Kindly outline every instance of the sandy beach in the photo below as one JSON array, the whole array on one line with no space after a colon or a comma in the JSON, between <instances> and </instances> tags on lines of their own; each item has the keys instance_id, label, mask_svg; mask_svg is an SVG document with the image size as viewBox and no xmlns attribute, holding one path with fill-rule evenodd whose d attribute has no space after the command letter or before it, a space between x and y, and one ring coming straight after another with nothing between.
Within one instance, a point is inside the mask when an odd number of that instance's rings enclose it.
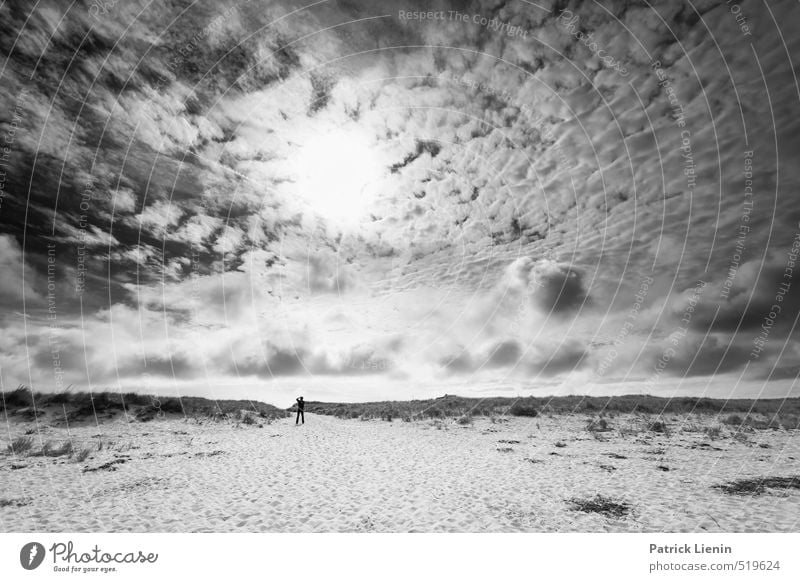
<instances>
[{"instance_id":1,"label":"sandy beach","mask_svg":"<svg viewBox=\"0 0 800 582\"><path fill-rule=\"evenodd\" d=\"M462 426L452 419L411 421L349 420L307 413L305 425L295 426L293 418L245 423L174 416L142 423L121 416L99 423L66 426L11 419L2 440L0 514L1 531L82 532L485 532L565 531L656 532L797 532L800 519L800 489L766 484L749 491L729 492L717 486L745 478L790 477L800 474L800 439L797 430L740 430L721 424L715 415L668 415L666 432L654 432L646 415L622 414L609 418L606 431L587 430L587 415L480 418ZM34 443L29 453L11 454L8 443L28 432ZM74 454L53 455L53 447L71 441ZM50 442L50 456L35 453Z\"/></svg>"}]
</instances>

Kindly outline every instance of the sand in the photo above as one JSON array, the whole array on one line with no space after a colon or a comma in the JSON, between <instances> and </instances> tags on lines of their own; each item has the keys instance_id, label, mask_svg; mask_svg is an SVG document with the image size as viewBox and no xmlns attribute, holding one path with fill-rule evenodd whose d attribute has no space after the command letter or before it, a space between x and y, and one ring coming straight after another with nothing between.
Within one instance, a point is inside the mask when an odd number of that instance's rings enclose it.
<instances>
[{"instance_id":1,"label":"sand","mask_svg":"<svg viewBox=\"0 0 800 582\"><path fill-rule=\"evenodd\" d=\"M451 420L403 422L344 420L307 413L305 425L295 426L292 418L261 426L178 418L139 423L119 419L64 428L39 422L35 448L49 440L71 439L77 448L91 448L90 456L79 463L76 458L0 454L0 527L1 531L86 532L522 532L526 531L703 532L797 532L800 519L800 490L767 489L762 495L732 495L712 486L739 478L800 475L800 433L786 430L755 430L733 437L734 429L723 425L719 436L711 439L703 430L719 424L714 416L669 416L669 435L646 430L647 418L623 414L609 419L612 431L594 434L586 429L586 415L525 418L475 419L472 425L460 426ZM598 494L624 505L629 510L618 515L579 511L571 499L589 499ZM4 452L11 438L36 430L37 423L10 421L1 445Z\"/></svg>"}]
</instances>

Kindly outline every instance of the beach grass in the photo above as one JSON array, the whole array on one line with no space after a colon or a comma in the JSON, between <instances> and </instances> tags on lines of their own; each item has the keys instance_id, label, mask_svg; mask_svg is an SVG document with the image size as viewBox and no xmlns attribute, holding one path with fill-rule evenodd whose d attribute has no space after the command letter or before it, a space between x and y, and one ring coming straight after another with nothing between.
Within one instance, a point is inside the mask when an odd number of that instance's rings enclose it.
<instances>
[{"instance_id":1,"label":"beach grass","mask_svg":"<svg viewBox=\"0 0 800 582\"><path fill-rule=\"evenodd\" d=\"M58 414L63 414L69 422L85 420L102 415L106 416L124 412L137 420L145 422L164 415L181 415L187 417L231 418L249 424L255 423L255 416L264 419L284 418L289 415L287 411L267 403L249 400L216 400L191 396L162 396L106 391L97 392L69 391L50 393L32 391L26 387L21 386L14 390L1 393L0 410L11 416L17 415L32 419L44 414L47 409L55 407Z\"/></svg>"},{"instance_id":2,"label":"beach grass","mask_svg":"<svg viewBox=\"0 0 800 582\"><path fill-rule=\"evenodd\" d=\"M628 395L607 397L575 396L510 398L506 397L472 398L453 395L446 395L435 399L400 401L385 401L354 403L332 403L306 400L305 410L312 413L330 415L339 418L381 419L400 418L413 420L472 417L480 416L494 418L506 416L535 417L542 415L585 414L593 415L634 414L651 415L655 417L649 425L650 431L668 433L670 429L662 416L672 414L701 414L722 416L720 422L730 425L738 424L750 428L800 428L800 398L780 399L720 399L685 397L667 398L643 395Z\"/></svg>"}]
</instances>

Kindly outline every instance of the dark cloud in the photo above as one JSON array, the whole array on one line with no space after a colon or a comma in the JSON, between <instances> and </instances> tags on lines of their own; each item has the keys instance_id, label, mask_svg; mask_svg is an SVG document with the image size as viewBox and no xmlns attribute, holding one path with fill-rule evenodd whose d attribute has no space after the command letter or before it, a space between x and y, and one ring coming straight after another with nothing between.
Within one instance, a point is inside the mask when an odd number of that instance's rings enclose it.
<instances>
[{"instance_id":1,"label":"dark cloud","mask_svg":"<svg viewBox=\"0 0 800 582\"><path fill-rule=\"evenodd\" d=\"M584 285L582 273L568 264L539 264L534 270L533 275L536 288L533 297L534 302L545 312L557 314L570 313L580 309L587 302L588 298Z\"/></svg>"},{"instance_id":2,"label":"dark cloud","mask_svg":"<svg viewBox=\"0 0 800 582\"><path fill-rule=\"evenodd\" d=\"M513 369L521 373L545 377L549 377L583 368L588 362L588 351L582 343L576 340L570 340L555 344L539 343L525 347L515 340L503 340L491 344L485 349L473 354L465 350L439 361L440 366L447 372L455 374L472 373L485 369L502 368L509 371Z\"/></svg>"},{"instance_id":3,"label":"dark cloud","mask_svg":"<svg viewBox=\"0 0 800 582\"><path fill-rule=\"evenodd\" d=\"M314 352L305 345L278 347L267 343L261 353L250 355L244 358L233 355L228 370L232 373L242 376L254 375L263 378L302 376L355 376L367 374L384 374L395 368L392 359L377 354L374 348L366 346L354 346L342 354L330 354L320 351ZM237 348L241 348L243 342L237 342Z\"/></svg>"},{"instance_id":4,"label":"dark cloud","mask_svg":"<svg viewBox=\"0 0 800 582\"><path fill-rule=\"evenodd\" d=\"M725 278L709 282L690 314L690 326L697 331L728 332L745 332L759 329L768 317L771 321L767 323L776 336L782 337L792 329L792 334L797 333L794 322L800 312L800 264L800 243L791 258L791 245L785 248L783 253L773 252L762 261L750 261L730 267ZM685 317L694 293L691 287L685 291L682 300L677 303L673 311L675 317ZM772 312L778 317L769 317Z\"/></svg>"},{"instance_id":5,"label":"dark cloud","mask_svg":"<svg viewBox=\"0 0 800 582\"><path fill-rule=\"evenodd\" d=\"M472 357L467 350L463 350L460 352L452 356L440 359L439 364L442 368L449 372L458 374L472 372L475 368Z\"/></svg>"},{"instance_id":6,"label":"dark cloud","mask_svg":"<svg viewBox=\"0 0 800 582\"><path fill-rule=\"evenodd\" d=\"M203 373L202 363L188 354L173 354L169 355L159 354L148 354L144 356L133 356L127 357L119 363L114 375L109 374L106 379L113 379L117 374L123 378L136 378L140 379L148 375L180 379L189 379L201 377Z\"/></svg>"},{"instance_id":7,"label":"dark cloud","mask_svg":"<svg viewBox=\"0 0 800 582\"><path fill-rule=\"evenodd\" d=\"M636 366L637 372L646 374L652 382L663 376L674 378L682 378L719 376L740 371L753 362L749 356L752 346L749 342L752 338L735 338L726 334L706 335L681 328L664 339L644 346L641 357ZM765 358L771 357L776 353L771 348L765 351ZM750 370L761 370L762 364L756 363Z\"/></svg>"},{"instance_id":8,"label":"dark cloud","mask_svg":"<svg viewBox=\"0 0 800 582\"><path fill-rule=\"evenodd\" d=\"M530 370L544 377L555 376L562 373L578 370L584 367L588 364L588 357L589 353L585 346L579 341L575 340L571 340L560 345L548 355L543 354L527 363Z\"/></svg>"},{"instance_id":9,"label":"dark cloud","mask_svg":"<svg viewBox=\"0 0 800 582\"><path fill-rule=\"evenodd\" d=\"M498 343L490 348L488 356L485 362L485 367L503 367L515 364L519 361L522 351L520 345L515 340L507 340Z\"/></svg>"}]
</instances>

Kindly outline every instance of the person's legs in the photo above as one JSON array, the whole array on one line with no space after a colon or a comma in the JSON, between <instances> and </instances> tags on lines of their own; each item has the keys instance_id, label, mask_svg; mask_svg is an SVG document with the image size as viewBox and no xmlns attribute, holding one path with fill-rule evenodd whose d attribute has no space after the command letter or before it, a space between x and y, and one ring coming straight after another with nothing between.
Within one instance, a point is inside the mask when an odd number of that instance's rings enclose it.
<instances>
[{"instance_id":1,"label":"person's legs","mask_svg":"<svg viewBox=\"0 0 800 582\"><path fill-rule=\"evenodd\" d=\"M304 424L304 411L300 411L300 414L302 418L302 424Z\"/></svg>"},{"instance_id":2,"label":"person's legs","mask_svg":"<svg viewBox=\"0 0 800 582\"><path fill-rule=\"evenodd\" d=\"M296 424L299 424L301 413L301 412L298 408L296 420Z\"/></svg>"}]
</instances>

